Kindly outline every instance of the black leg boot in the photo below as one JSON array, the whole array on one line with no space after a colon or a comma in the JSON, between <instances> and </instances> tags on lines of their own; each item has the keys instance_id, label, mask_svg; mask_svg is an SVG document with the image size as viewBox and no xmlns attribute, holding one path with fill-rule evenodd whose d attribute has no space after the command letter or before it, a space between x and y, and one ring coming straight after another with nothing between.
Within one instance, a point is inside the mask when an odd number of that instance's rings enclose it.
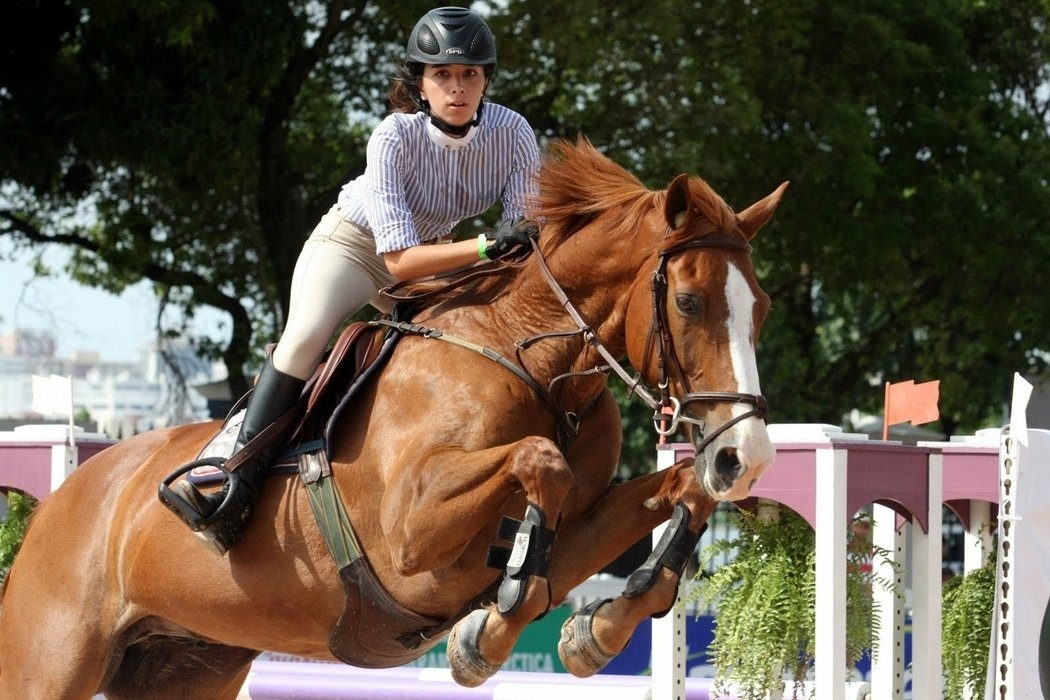
<instances>
[{"instance_id":1,"label":"black leg boot","mask_svg":"<svg viewBox=\"0 0 1050 700\"><path fill-rule=\"evenodd\" d=\"M281 440L275 440L272 446L261 451L234 470L241 480L231 502L217 521L197 533L202 540L221 554L226 552L242 535L265 478L264 468L268 465L281 444ZM233 454L237 453L251 440L289 410L298 400L306 382L274 368L272 360L268 360L261 372L247 406ZM183 480L174 485L173 489L206 518L216 512L229 493L230 485L229 481L218 492L203 494L189 481Z\"/></svg>"}]
</instances>

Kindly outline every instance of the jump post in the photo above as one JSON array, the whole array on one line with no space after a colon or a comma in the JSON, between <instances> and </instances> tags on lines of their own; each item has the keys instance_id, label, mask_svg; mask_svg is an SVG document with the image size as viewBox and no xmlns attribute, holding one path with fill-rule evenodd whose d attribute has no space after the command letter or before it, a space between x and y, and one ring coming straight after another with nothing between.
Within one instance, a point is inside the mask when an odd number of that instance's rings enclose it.
<instances>
[{"instance_id":1,"label":"jump post","mask_svg":"<svg viewBox=\"0 0 1050 700\"><path fill-rule=\"evenodd\" d=\"M926 651L913 654L911 695L915 698L941 697L941 506L946 506L958 515L965 529L964 572L984 566L997 522L1021 518L998 513L1007 462L1018 462L1017 446L1008 440L1009 429L984 430L973 436L957 436L946 442L923 442L911 447L895 441L869 440L866 435L845 433L835 426L816 424L783 424L768 426L778 451L776 461L753 488L752 497L771 500L791 508L809 522L816 532L817 586L815 677L816 698L835 700L853 698L854 689L845 682L845 596L846 526L860 507L873 503L873 542L890 553L888 560L876 560L872 566L888 566L891 560L903 566L905 540L910 537L912 552L913 649ZM905 681L903 648L905 596L875 589L881 606L878 646L881 651L872 664L870 698L904 698ZM685 646L682 614L654 622L653 659L654 690L661 677L679 679L680 655ZM1025 431L1033 438L1024 450L1030 481L1050 464L1047 431ZM1015 691L1013 655L1020 646L1007 644L1012 653L997 662L993 657L990 676L1001 676L998 689L1009 700ZM657 462L664 467L694 455L689 444L659 445ZM1050 535L1033 524L1025 530L1034 539ZM682 699L676 679L671 681L674 692L653 697ZM1013 476L1014 492L1022 494L1017 484L1023 470ZM1000 581L996 609L998 614L1004 589ZM996 633L1014 628L992 625Z\"/></svg>"}]
</instances>

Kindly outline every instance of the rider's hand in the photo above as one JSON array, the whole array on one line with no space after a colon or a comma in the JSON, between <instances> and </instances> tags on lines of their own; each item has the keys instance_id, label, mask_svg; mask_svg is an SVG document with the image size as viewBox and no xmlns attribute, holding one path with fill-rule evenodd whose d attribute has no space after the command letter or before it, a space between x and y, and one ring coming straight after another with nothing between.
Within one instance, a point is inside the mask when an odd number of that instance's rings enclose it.
<instances>
[{"instance_id":1,"label":"rider's hand","mask_svg":"<svg viewBox=\"0 0 1050 700\"><path fill-rule=\"evenodd\" d=\"M495 260L502 258L516 251L519 247L523 246L530 251L530 239L538 235L539 227L536 222L522 219L511 221L507 220L500 222L494 234L494 239L489 242L485 252L487 258Z\"/></svg>"}]
</instances>

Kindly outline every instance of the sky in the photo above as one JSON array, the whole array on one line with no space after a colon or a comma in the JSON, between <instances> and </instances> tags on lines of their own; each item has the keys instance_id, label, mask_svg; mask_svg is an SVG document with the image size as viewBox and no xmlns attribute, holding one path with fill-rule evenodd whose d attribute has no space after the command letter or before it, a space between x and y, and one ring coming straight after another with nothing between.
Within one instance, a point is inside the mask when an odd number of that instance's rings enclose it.
<instances>
[{"instance_id":1,"label":"sky","mask_svg":"<svg viewBox=\"0 0 1050 700\"><path fill-rule=\"evenodd\" d=\"M103 361L133 361L153 340L158 305L148 283L139 283L118 296L98 289L81 285L71 280L60 271L66 256L59 248L45 252L44 260L57 272L50 278L35 278L29 255L12 255L9 249L0 249L0 331L7 332L16 329L50 331L57 341L56 355L66 357L79 350L98 352Z\"/></svg>"}]
</instances>

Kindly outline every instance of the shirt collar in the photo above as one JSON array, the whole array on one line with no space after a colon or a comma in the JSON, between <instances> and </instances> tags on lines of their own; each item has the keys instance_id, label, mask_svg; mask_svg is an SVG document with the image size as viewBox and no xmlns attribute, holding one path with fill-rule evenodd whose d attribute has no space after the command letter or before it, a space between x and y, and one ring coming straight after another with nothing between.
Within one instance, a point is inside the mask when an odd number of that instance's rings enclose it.
<instances>
[{"instance_id":1,"label":"shirt collar","mask_svg":"<svg viewBox=\"0 0 1050 700\"><path fill-rule=\"evenodd\" d=\"M459 138L454 138L439 129L427 118L427 134L431 141L440 148L447 150L459 150L466 147L474 138L478 131L478 127L471 127L463 137Z\"/></svg>"}]
</instances>

